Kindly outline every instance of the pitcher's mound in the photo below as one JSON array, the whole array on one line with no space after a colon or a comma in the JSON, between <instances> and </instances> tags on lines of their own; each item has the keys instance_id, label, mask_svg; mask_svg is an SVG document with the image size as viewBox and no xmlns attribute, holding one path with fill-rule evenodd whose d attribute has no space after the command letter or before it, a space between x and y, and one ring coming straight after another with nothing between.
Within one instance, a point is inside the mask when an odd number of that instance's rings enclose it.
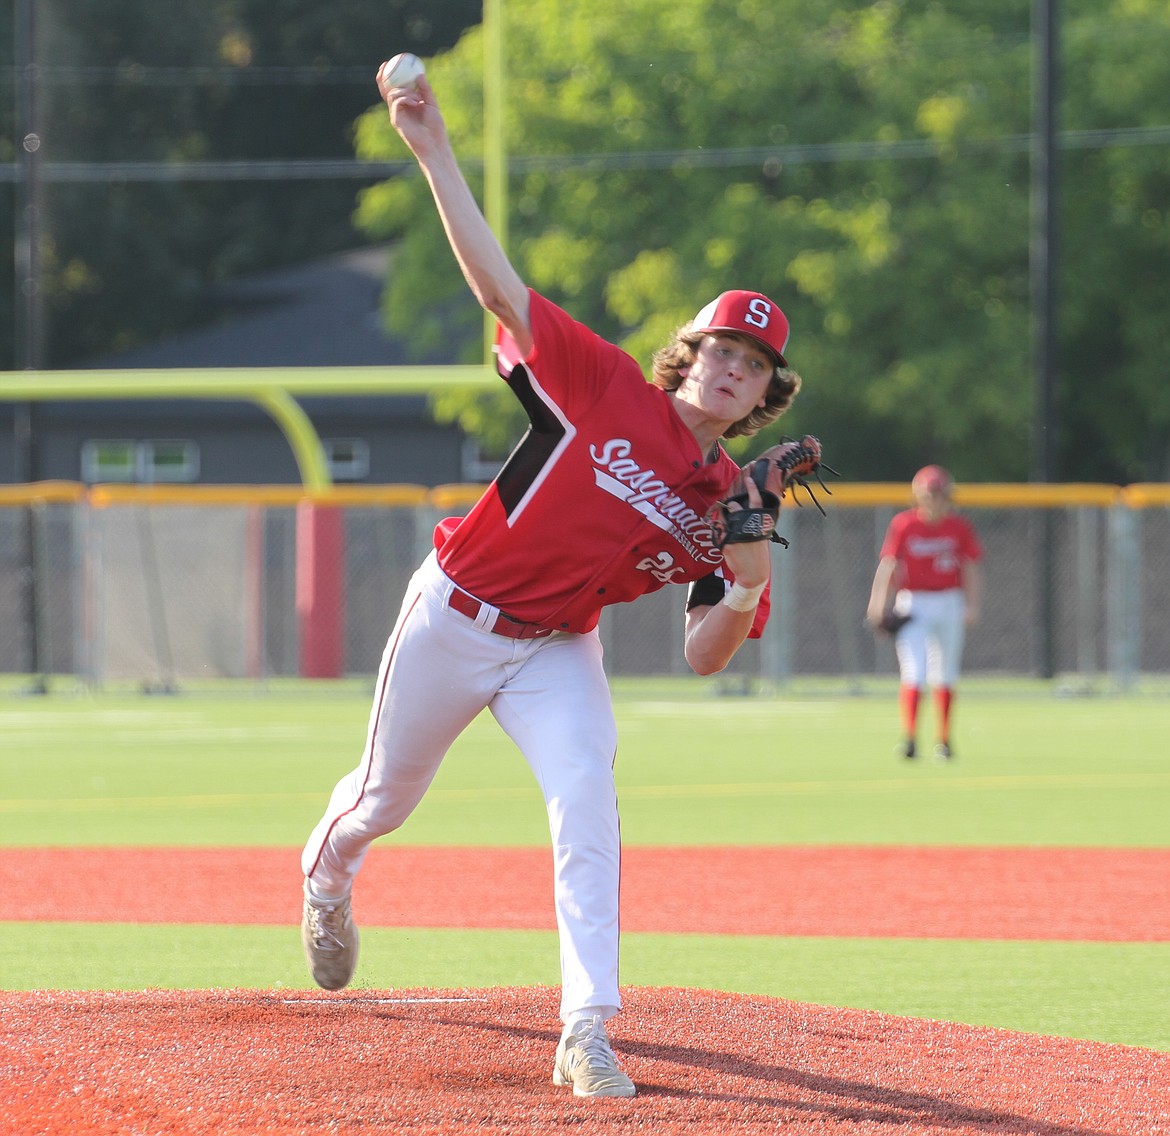
<instances>
[{"instance_id":1,"label":"pitcher's mound","mask_svg":"<svg viewBox=\"0 0 1170 1136\"><path fill-rule=\"evenodd\" d=\"M611 1029L620 1061L640 1089L635 1100L580 1101L550 1081L559 1027L556 990L544 988L485 990L403 990L326 993L259 991L36 992L0 994L0 1094L7 1131L23 1133L331 1133L549 1133L572 1127L592 1133L782 1134L991 1136L999 1132L1041 1136L1145 1136L1170 1132L1170 1053L800 1004L772 998L676 989L631 989Z\"/></svg>"}]
</instances>

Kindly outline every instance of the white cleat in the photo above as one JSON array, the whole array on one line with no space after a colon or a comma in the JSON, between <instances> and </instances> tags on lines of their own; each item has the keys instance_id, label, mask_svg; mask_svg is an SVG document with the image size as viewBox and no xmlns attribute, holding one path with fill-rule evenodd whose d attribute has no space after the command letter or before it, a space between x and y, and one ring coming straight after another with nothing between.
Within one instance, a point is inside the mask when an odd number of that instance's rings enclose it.
<instances>
[{"instance_id":1,"label":"white cleat","mask_svg":"<svg viewBox=\"0 0 1170 1136\"><path fill-rule=\"evenodd\" d=\"M633 1097L637 1093L633 1081L619 1068L601 1016L594 1016L577 1023L572 1033L564 1032L557 1046L552 1082L558 1086L572 1085L575 1096L587 1098L604 1097Z\"/></svg>"},{"instance_id":2,"label":"white cleat","mask_svg":"<svg viewBox=\"0 0 1170 1136\"><path fill-rule=\"evenodd\" d=\"M340 990L350 982L356 967L359 948L359 932L353 921L350 897L324 904L310 897L306 880L301 928L303 949L314 981L321 987L328 990Z\"/></svg>"}]
</instances>

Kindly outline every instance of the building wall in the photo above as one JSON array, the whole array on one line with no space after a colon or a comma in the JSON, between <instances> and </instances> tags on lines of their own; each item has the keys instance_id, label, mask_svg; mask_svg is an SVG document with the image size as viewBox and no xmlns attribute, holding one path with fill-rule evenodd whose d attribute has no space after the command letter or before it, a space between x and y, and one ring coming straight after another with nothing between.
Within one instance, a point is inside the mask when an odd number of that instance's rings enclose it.
<instances>
[{"instance_id":1,"label":"building wall","mask_svg":"<svg viewBox=\"0 0 1170 1136\"><path fill-rule=\"evenodd\" d=\"M33 409L35 468L25 477L17 469L17 449L14 434L15 407L0 402L0 484L46 480L87 481L81 460L84 443L97 440L165 441L186 440L195 443L199 469L193 483L228 484L283 484L301 481L294 455L281 431L263 411L249 404L174 402L108 402L36 404ZM321 439L360 439L368 445L369 471L361 481L371 484L408 483L431 486L463 480L463 434L456 427L434 424L421 397L312 400L303 403Z\"/></svg>"}]
</instances>

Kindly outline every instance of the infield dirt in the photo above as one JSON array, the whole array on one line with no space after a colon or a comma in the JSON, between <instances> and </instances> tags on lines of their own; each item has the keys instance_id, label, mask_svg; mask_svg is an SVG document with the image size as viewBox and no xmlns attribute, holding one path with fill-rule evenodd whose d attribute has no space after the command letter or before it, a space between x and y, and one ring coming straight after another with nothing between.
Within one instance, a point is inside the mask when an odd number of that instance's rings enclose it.
<instances>
[{"instance_id":1,"label":"infield dirt","mask_svg":"<svg viewBox=\"0 0 1170 1136\"><path fill-rule=\"evenodd\" d=\"M1170 1053L703 990L632 988L614 1028L615 1049L641 1091L633 1101L580 1101L550 1083L557 1035L557 990L542 988L359 991L334 994L268 990L96 992L42 991L0 994L0 1134L257 1134L482 1133L524 1136L558 1132L818 1136L1170 1136ZM1158 941L1170 938L1170 850L819 848L627 849L623 860L623 926L629 930L701 931L734 934L941 936ZM8 848L0 860L0 920L287 923L292 934L299 915L300 876L295 849ZM366 925L551 928L551 886L545 849L374 848L355 895Z\"/></svg>"},{"instance_id":2,"label":"infield dirt","mask_svg":"<svg viewBox=\"0 0 1170 1136\"><path fill-rule=\"evenodd\" d=\"M626 847L622 861L622 926L624 931L812 936L1170 941L1170 849L754 846L750 847ZM298 850L286 848L20 848L6 848L0 860L0 920L290 924L300 921L301 882ZM376 846L371 850L355 887L355 906L363 926L553 929L551 853L543 848Z\"/></svg>"},{"instance_id":3,"label":"infield dirt","mask_svg":"<svg viewBox=\"0 0 1170 1136\"><path fill-rule=\"evenodd\" d=\"M1170 1131L1170 1054L808 1005L769 998L674 989L632 989L615 1035L618 1055L641 1089L635 1100L581 1101L550 1083L557 1003L553 989L493 989L320 995L254 992L26 993L3 996L3 1131L14 1133L302 1134L437 1133L543 1134L571 1130L606 1133L882 1136L1156 1136Z\"/></svg>"}]
</instances>

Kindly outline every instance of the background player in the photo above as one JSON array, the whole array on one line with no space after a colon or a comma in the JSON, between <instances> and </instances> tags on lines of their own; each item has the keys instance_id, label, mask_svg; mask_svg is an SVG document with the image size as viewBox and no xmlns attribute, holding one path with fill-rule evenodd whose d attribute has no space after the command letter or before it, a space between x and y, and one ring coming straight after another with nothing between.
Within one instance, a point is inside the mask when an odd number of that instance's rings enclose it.
<instances>
[{"instance_id":1,"label":"background player","mask_svg":"<svg viewBox=\"0 0 1170 1136\"><path fill-rule=\"evenodd\" d=\"M942 761L952 758L950 724L966 629L978 620L982 588L981 569L982 549L977 534L968 521L952 509L953 479L942 466L928 465L917 472L911 486L916 506L897 514L890 522L882 545L867 610L867 621L876 629L890 611L911 617L895 634L895 645L900 671L899 708L904 737L899 750L908 760L916 757L916 737L920 694L925 683L930 683L935 695L937 742L934 755Z\"/></svg>"},{"instance_id":2,"label":"background player","mask_svg":"<svg viewBox=\"0 0 1170 1136\"><path fill-rule=\"evenodd\" d=\"M379 71L379 87L395 127L421 165L457 261L474 296L497 320L497 367L526 410L531 427L468 517L439 523L433 551L411 580L381 661L365 748L358 767L339 782L303 851L304 892L302 939L313 978L327 989L341 989L352 978L359 948L350 890L372 840L401 826L424 795L451 743L487 707L525 756L544 796L553 847L554 900L561 950L561 1030L552 1079L580 1096L633 1096L636 1087L616 1063L605 1024L618 1010L619 825L613 770L618 742L597 627L602 606L631 600L671 583L689 583L684 646L686 661L700 675L721 670L766 617L771 558L766 541L716 547L706 513L742 474L717 440L755 432L787 410L801 382L785 362L788 320L772 300L756 292L723 292L655 356L652 384L635 360L526 287L491 232L454 158L435 94L424 77L415 90L388 87ZM760 491L748 477L749 504L760 505Z\"/></svg>"}]
</instances>

